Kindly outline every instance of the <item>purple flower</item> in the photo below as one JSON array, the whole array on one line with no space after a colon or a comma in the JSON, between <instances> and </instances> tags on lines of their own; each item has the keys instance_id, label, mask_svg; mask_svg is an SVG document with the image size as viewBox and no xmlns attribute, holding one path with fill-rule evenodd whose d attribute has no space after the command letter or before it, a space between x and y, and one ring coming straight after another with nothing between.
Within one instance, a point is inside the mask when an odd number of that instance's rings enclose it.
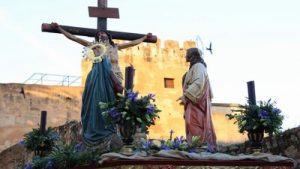
<instances>
[{"instance_id":1,"label":"purple flower","mask_svg":"<svg viewBox=\"0 0 300 169\"><path fill-rule=\"evenodd\" d=\"M148 104L147 108L148 106L146 114L147 113L148 114L152 114L155 110L155 106L152 104Z\"/></svg>"},{"instance_id":2,"label":"purple flower","mask_svg":"<svg viewBox=\"0 0 300 169\"><path fill-rule=\"evenodd\" d=\"M277 108L274 108L272 111L272 113L277 114L281 113L281 110Z\"/></svg>"},{"instance_id":3,"label":"purple flower","mask_svg":"<svg viewBox=\"0 0 300 169\"><path fill-rule=\"evenodd\" d=\"M83 151L84 147L82 143L79 143L75 145L74 148L75 150L79 152L82 151Z\"/></svg>"},{"instance_id":4,"label":"purple flower","mask_svg":"<svg viewBox=\"0 0 300 169\"><path fill-rule=\"evenodd\" d=\"M32 169L33 166L32 163L29 162L25 164L24 168L27 169Z\"/></svg>"},{"instance_id":5,"label":"purple flower","mask_svg":"<svg viewBox=\"0 0 300 169\"><path fill-rule=\"evenodd\" d=\"M264 110L260 110L259 115L260 118L265 119L269 117L268 112Z\"/></svg>"},{"instance_id":6,"label":"purple flower","mask_svg":"<svg viewBox=\"0 0 300 169\"><path fill-rule=\"evenodd\" d=\"M48 161L46 165L46 169L51 169L55 166L54 165L52 161Z\"/></svg>"},{"instance_id":7,"label":"purple flower","mask_svg":"<svg viewBox=\"0 0 300 169\"><path fill-rule=\"evenodd\" d=\"M136 101L137 98L139 93L138 92L134 92L130 91L127 96L128 100L131 101Z\"/></svg>"},{"instance_id":8,"label":"purple flower","mask_svg":"<svg viewBox=\"0 0 300 169\"><path fill-rule=\"evenodd\" d=\"M192 148L187 151L190 153L198 153L197 149L193 148Z\"/></svg>"},{"instance_id":9,"label":"purple flower","mask_svg":"<svg viewBox=\"0 0 300 169\"><path fill-rule=\"evenodd\" d=\"M55 134L54 132L52 136L53 140L59 140L60 137L58 133L56 131Z\"/></svg>"},{"instance_id":10,"label":"purple flower","mask_svg":"<svg viewBox=\"0 0 300 169\"><path fill-rule=\"evenodd\" d=\"M174 140L173 145L174 148L179 148L179 147L183 142L183 137L182 135L179 139L177 136Z\"/></svg>"},{"instance_id":11,"label":"purple flower","mask_svg":"<svg viewBox=\"0 0 300 169\"><path fill-rule=\"evenodd\" d=\"M154 99L155 95L155 94L150 93L150 95L149 93L147 97L149 98L149 99L154 101L155 103L155 97Z\"/></svg>"},{"instance_id":12,"label":"purple flower","mask_svg":"<svg viewBox=\"0 0 300 169\"><path fill-rule=\"evenodd\" d=\"M108 110L108 111L111 117L114 118L118 117L118 116L122 114L118 112L115 107L112 108Z\"/></svg>"},{"instance_id":13,"label":"purple flower","mask_svg":"<svg viewBox=\"0 0 300 169\"><path fill-rule=\"evenodd\" d=\"M215 146L211 145L212 144L207 144L207 147L206 152L214 153L216 149Z\"/></svg>"},{"instance_id":14,"label":"purple flower","mask_svg":"<svg viewBox=\"0 0 300 169\"><path fill-rule=\"evenodd\" d=\"M25 144L25 140L21 140L18 144L22 146L26 145Z\"/></svg>"},{"instance_id":15,"label":"purple flower","mask_svg":"<svg viewBox=\"0 0 300 169\"><path fill-rule=\"evenodd\" d=\"M161 145L161 149L164 150L170 150L171 148L167 145L164 143Z\"/></svg>"},{"instance_id":16,"label":"purple flower","mask_svg":"<svg viewBox=\"0 0 300 169\"><path fill-rule=\"evenodd\" d=\"M152 142L148 140L147 141L143 143L142 148L145 150L149 150L151 148L152 144Z\"/></svg>"}]
</instances>

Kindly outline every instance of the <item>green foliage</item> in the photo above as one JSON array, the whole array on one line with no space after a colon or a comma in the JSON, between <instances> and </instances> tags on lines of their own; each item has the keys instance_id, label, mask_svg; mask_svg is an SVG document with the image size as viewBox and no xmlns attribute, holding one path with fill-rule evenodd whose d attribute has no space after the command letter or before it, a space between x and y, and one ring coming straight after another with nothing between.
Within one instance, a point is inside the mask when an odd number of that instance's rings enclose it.
<instances>
[{"instance_id":1,"label":"green foliage","mask_svg":"<svg viewBox=\"0 0 300 169\"><path fill-rule=\"evenodd\" d=\"M226 115L230 120L232 119L236 120L234 122L235 125L237 123L239 130L240 133L244 133L246 131L264 130L265 132L270 134L271 136L273 133L277 134L279 133L282 125L283 118L285 118L281 114L281 110L276 107L276 103L271 101L271 99L270 98L267 102L261 101L260 100L258 105L249 104L249 102L242 106L241 105L239 110L233 110L233 112L238 112L236 113L230 114L226 114Z\"/></svg>"},{"instance_id":2,"label":"green foliage","mask_svg":"<svg viewBox=\"0 0 300 169\"><path fill-rule=\"evenodd\" d=\"M138 98L138 92L127 91L126 97L119 94L114 102L106 103L100 102L99 105L102 111L102 114L106 121L108 125L113 124L118 124L130 126L134 127L138 126L145 130L150 126L155 124L155 118L159 118L158 113L160 111L153 102L155 101L153 93L146 96L142 96Z\"/></svg>"},{"instance_id":3,"label":"green foliage","mask_svg":"<svg viewBox=\"0 0 300 169\"><path fill-rule=\"evenodd\" d=\"M65 146L61 146L55 147L53 151L49 154L49 159L50 157L57 168L62 169L70 169L76 166L80 166L90 164L96 160L96 156L92 152L80 150L77 148L71 145L63 145Z\"/></svg>"},{"instance_id":4,"label":"green foliage","mask_svg":"<svg viewBox=\"0 0 300 169\"><path fill-rule=\"evenodd\" d=\"M25 148L31 151L37 152L44 151L49 152L45 154L35 153L35 155L32 159L32 161L25 164L17 167L19 169L69 169L78 166L88 165L94 163L98 161L99 157L96 152L92 151L87 151L82 143L75 144L75 143L68 145L63 143L63 141L59 139L58 133L53 130L52 128L48 128L43 135L39 129L34 129L30 132L24 135L24 140L19 143L25 146ZM43 157L39 155L47 155Z\"/></svg>"},{"instance_id":5,"label":"green foliage","mask_svg":"<svg viewBox=\"0 0 300 169\"><path fill-rule=\"evenodd\" d=\"M75 166L79 156L76 152L70 145L65 145L67 146L57 147L50 153L49 157L53 159L53 160L57 167L58 165L59 167L60 168L64 168L69 169Z\"/></svg>"},{"instance_id":6,"label":"green foliage","mask_svg":"<svg viewBox=\"0 0 300 169\"><path fill-rule=\"evenodd\" d=\"M51 159L52 158L46 157L35 156L34 158L33 156L32 163L32 168L35 169L50 169L54 167L54 165Z\"/></svg>"},{"instance_id":7,"label":"green foliage","mask_svg":"<svg viewBox=\"0 0 300 169\"><path fill-rule=\"evenodd\" d=\"M201 147L202 145L200 139L200 137L198 136L192 136L192 145L190 146L195 147Z\"/></svg>"},{"instance_id":8,"label":"green foliage","mask_svg":"<svg viewBox=\"0 0 300 169\"><path fill-rule=\"evenodd\" d=\"M49 155L45 157L35 156L33 157L32 161L27 163L23 166L19 166L18 169L70 169L74 167L79 166L89 165L95 163L99 160L99 154L98 156L96 152L86 150L82 143L79 143L75 145L57 145L54 147Z\"/></svg>"},{"instance_id":9,"label":"green foliage","mask_svg":"<svg viewBox=\"0 0 300 169\"><path fill-rule=\"evenodd\" d=\"M49 127L45 132L43 135L40 131L40 129L34 129L30 132L24 135L24 145L27 150L34 151L51 151L55 144L55 143L59 138L58 133L53 130L53 129Z\"/></svg>"}]
</instances>

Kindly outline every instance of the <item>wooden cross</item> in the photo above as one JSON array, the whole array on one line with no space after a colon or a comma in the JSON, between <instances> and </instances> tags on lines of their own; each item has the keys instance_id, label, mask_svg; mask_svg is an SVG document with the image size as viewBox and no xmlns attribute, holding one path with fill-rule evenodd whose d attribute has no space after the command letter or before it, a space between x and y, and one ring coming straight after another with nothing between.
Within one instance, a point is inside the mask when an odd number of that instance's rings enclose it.
<instances>
[{"instance_id":1,"label":"wooden cross","mask_svg":"<svg viewBox=\"0 0 300 169\"><path fill-rule=\"evenodd\" d=\"M107 18L119 18L119 13L118 8L107 8L107 0L98 0L98 7L89 7L89 16L92 17L97 17L97 29L83 28L78 27L68 26L61 25L62 28L67 31L74 35L79 35L83 36L94 37L97 31L102 30L104 30L111 34L113 39L128 40L133 40L138 39L144 36L145 36L145 34L141 34L124 32L113 31L107 30ZM54 29L53 29L51 25L46 23L43 23L41 28L43 32L59 33L61 33ZM152 36L151 38L147 38L144 42L156 43L157 39L157 37L153 35Z\"/></svg>"}]
</instances>

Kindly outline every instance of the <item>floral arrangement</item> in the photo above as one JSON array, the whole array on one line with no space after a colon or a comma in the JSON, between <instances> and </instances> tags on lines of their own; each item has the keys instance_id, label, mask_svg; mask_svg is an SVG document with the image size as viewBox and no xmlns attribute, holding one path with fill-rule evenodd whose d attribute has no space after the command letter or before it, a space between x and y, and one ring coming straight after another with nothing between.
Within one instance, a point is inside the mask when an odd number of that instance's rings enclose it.
<instances>
[{"instance_id":1,"label":"floral arrangement","mask_svg":"<svg viewBox=\"0 0 300 169\"><path fill-rule=\"evenodd\" d=\"M233 110L233 112L237 112L239 113L230 114L226 114L226 115L230 120L232 119L236 120L233 122L238 124L239 132L241 133L252 131L264 131L265 133L269 133L269 135L272 135L273 133L278 134L280 131L282 124L283 118L284 118L282 114L281 115L281 110L276 107L276 102L271 101L271 99L267 100L269 101L260 101L259 100L258 105L254 104L250 104L249 100L246 105L240 106L240 110Z\"/></svg>"},{"instance_id":2,"label":"floral arrangement","mask_svg":"<svg viewBox=\"0 0 300 169\"><path fill-rule=\"evenodd\" d=\"M129 126L134 127L138 126L145 130L150 126L155 124L155 119L160 117L158 114L160 111L153 102L155 102L154 94L149 94L145 96L138 97L139 92L128 91L124 96L120 94L117 95L117 99L115 101L107 103L100 102L99 104L102 111L102 114L109 126L111 124L116 124Z\"/></svg>"},{"instance_id":3,"label":"floral arrangement","mask_svg":"<svg viewBox=\"0 0 300 169\"><path fill-rule=\"evenodd\" d=\"M24 146L27 150L35 152L32 160L24 164L19 164L17 169L56 169L61 168L70 169L77 166L82 166L96 163L99 159L99 154L95 151L88 150L82 143L77 143L76 141L72 141L70 144L66 144L61 136L60 138L59 135L53 128L49 127L46 131L42 133L39 128L35 128L30 132L24 135L24 139L18 143L19 145Z\"/></svg>"},{"instance_id":4,"label":"floral arrangement","mask_svg":"<svg viewBox=\"0 0 300 169\"><path fill-rule=\"evenodd\" d=\"M40 129L34 129L30 132L24 135L24 140L19 143L23 145L24 145L27 150L34 151L35 155L43 155L43 153L48 152L50 152L54 146L56 141L60 140L59 139L58 133L53 130L53 129L49 127L44 133L41 133Z\"/></svg>"},{"instance_id":5,"label":"floral arrangement","mask_svg":"<svg viewBox=\"0 0 300 169\"><path fill-rule=\"evenodd\" d=\"M81 143L76 143L78 144L64 145L60 144L55 146L52 151L48 155L44 157L36 156L33 157L32 161L26 163L26 164L17 166L17 169L61 169L59 168L70 169L76 167L94 164L99 160L99 153L98 155L96 151L91 151L86 149L84 145Z\"/></svg>"},{"instance_id":6,"label":"floral arrangement","mask_svg":"<svg viewBox=\"0 0 300 169\"><path fill-rule=\"evenodd\" d=\"M154 153L161 150L173 150L186 151L192 153L198 153L202 151L211 152L213 152L212 148L208 145L202 144L200 142L200 137L196 136L193 136L191 145L189 145L182 135L181 137L177 137L173 140L166 140L168 141L162 140L143 140L141 150L145 151L148 153Z\"/></svg>"}]
</instances>

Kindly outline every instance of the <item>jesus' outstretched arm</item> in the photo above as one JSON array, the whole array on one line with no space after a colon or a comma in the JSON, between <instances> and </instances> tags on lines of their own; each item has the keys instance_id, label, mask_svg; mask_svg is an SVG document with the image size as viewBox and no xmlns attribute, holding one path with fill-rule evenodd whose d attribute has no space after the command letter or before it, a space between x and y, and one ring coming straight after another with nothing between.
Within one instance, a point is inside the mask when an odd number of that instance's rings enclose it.
<instances>
[{"instance_id":1,"label":"jesus' outstretched arm","mask_svg":"<svg viewBox=\"0 0 300 169\"><path fill-rule=\"evenodd\" d=\"M147 34L141 38L131 41L126 43L118 44L118 49L123 49L137 45L141 43L148 38L151 38L152 34L150 33Z\"/></svg>"},{"instance_id":2,"label":"jesus' outstretched arm","mask_svg":"<svg viewBox=\"0 0 300 169\"><path fill-rule=\"evenodd\" d=\"M66 31L58 24L54 22L52 22L51 25L52 27L60 32L69 39L78 43L84 46L87 46L91 43L83 39L77 37Z\"/></svg>"}]
</instances>

